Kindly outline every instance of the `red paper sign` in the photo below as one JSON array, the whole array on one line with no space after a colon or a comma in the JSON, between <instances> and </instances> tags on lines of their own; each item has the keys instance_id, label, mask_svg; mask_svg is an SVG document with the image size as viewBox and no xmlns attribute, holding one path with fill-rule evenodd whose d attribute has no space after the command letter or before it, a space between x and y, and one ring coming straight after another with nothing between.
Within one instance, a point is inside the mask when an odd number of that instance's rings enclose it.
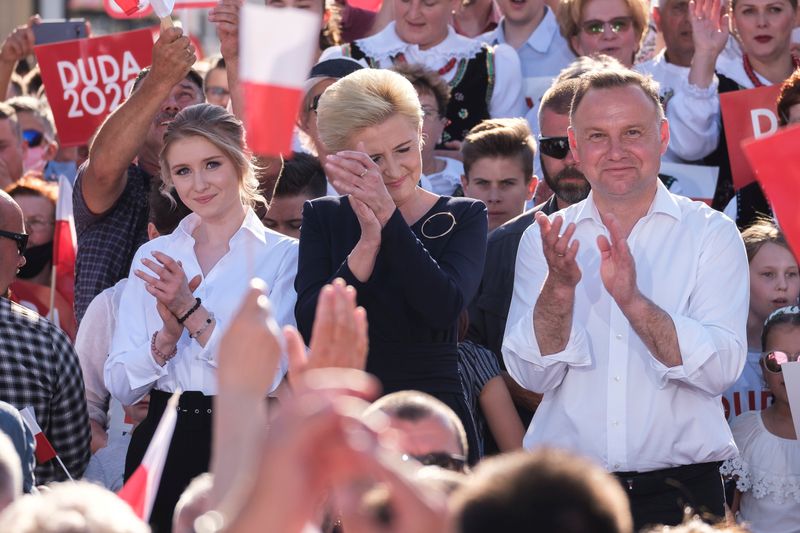
<instances>
[{"instance_id":1,"label":"red paper sign","mask_svg":"<svg viewBox=\"0 0 800 533\"><path fill-rule=\"evenodd\" d=\"M800 145L800 125L785 128L776 134L760 139L743 142L743 150L762 188L772 207L776 218L796 258L800 259L800 210L797 203L800 198L800 167L798 163L797 152Z\"/></svg>"},{"instance_id":2,"label":"red paper sign","mask_svg":"<svg viewBox=\"0 0 800 533\"><path fill-rule=\"evenodd\" d=\"M138 11L135 11L128 15L123 7L128 7L128 2L122 2L123 6L119 5L115 0L103 0L103 3L106 14L113 18L122 19L141 18L152 15L152 7L148 4Z\"/></svg>"},{"instance_id":3,"label":"red paper sign","mask_svg":"<svg viewBox=\"0 0 800 533\"><path fill-rule=\"evenodd\" d=\"M144 29L93 38L76 40L34 47L62 147L86 144L107 115L122 103L130 93L134 79L143 67L150 64L153 41L149 30Z\"/></svg>"},{"instance_id":4,"label":"red paper sign","mask_svg":"<svg viewBox=\"0 0 800 533\"><path fill-rule=\"evenodd\" d=\"M755 180L752 170L748 165L741 147L742 141L760 137L775 132L778 127L776 108L776 101L781 85L773 85L765 87L724 93L720 95L720 104L734 186L737 190Z\"/></svg>"}]
</instances>

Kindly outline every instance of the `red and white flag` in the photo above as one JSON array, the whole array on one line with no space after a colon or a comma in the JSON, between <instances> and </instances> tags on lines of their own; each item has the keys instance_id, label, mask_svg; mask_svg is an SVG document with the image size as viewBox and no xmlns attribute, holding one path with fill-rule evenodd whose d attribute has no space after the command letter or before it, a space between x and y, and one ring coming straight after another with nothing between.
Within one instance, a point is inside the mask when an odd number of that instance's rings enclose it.
<instances>
[{"instance_id":1,"label":"red and white flag","mask_svg":"<svg viewBox=\"0 0 800 533\"><path fill-rule=\"evenodd\" d=\"M245 105L245 121L248 145L253 152L260 155L277 156L291 151L292 136L303 94L303 85L309 74L318 42L320 23L319 16L309 11L291 8L276 8L246 4L241 8L240 45L240 77Z\"/></svg>"},{"instance_id":2,"label":"red and white flag","mask_svg":"<svg viewBox=\"0 0 800 533\"><path fill-rule=\"evenodd\" d=\"M20 410L20 413L24 421L34 435L36 445L35 454L38 463L43 464L57 457L57 453L36 421L34 409L30 406Z\"/></svg>"},{"instance_id":3,"label":"red and white flag","mask_svg":"<svg viewBox=\"0 0 800 533\"><path fill-rule=\"evenodd\" d=\"M74 300L74 284L75 264L77 249L77 241L73 211L73 188L69 180L63 176L59 176L59 188L53 244L53 260L52 264L55 271L55 290L72 305Z\"/></svg>"},{"instance_id":4,"label":"red and white flag","mask_svg":"<svg viewBox=\"0 0 800 533\"><path fill-rule=\"evenodd\" d=\"M129 504L135 513L144 521L148 521L159 486L161 477L168 453L177 419L177 410L180 391L176 391L169 400L141 463L120 490L117 495Z\"/></svg>"}]
</instances>

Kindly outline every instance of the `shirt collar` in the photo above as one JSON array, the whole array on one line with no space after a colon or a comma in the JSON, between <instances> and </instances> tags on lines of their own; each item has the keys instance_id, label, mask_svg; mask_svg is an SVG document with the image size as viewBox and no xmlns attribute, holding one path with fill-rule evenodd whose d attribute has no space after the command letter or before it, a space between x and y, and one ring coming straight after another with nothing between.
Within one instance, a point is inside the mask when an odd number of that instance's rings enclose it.
<instances>
[{"instance_id":1,"label":"shirt collar","mask_svg":"<svg viewBox=\"0 0 800 533\"><path fill-rule=\"evenodd\" d=\"M262 243L266 243L265 228L261 221L252 209L248 207L245 217L241 226L230 239L229 243L233 243L244 232L249 232ZM191 213L181 220L176 230L176 234L194 240L192 234L201 221L200 217L195 213Z\"/></svg>"},{"instance_id":2,"label":"shirt collar","mask_svg":"<svg viewBox=\"0 0 800 533\"><path fill-rule=\"evenodd\" d=\"M665 214L679 221L682 217L681 210L674 196L669 192L664 184L658 178L656 194L653 201L645 217L655 213L660 213ZM589 219L605 227L593 198L593 191L591 191L585 200L578 204L578 212L574 222L577 224L584 220Z\"/></svg>"},{"instance_id":3,"label":"shirt collar","mask_svg":"<svg viewBox=\"0 0 800 533\"><path fill-rule=\"evenodd\" d=\"M404 42L398 35L396 31L396 25L393 20L379 33L359 41L358 44L366 55L376 58L389 57L401 52L413 55L419 54L426 57L465 58L474 56L481 48L481 42L461 36L455 32L452 26L448 25L448 33L444 40L435 46L425 50L420 50L418 46Z\"/></svg>"},{"instance_id":4,"label":"shirt collar","mask_svg":"<svg viewBox=\"0 0 800 533\"><path fill-rule=\"evenodd\" d=\"M536 51L542 53L547 52L555 36L559 31L558 25L555 17L552 11L545 5L545 13L543 19L529 37L526 44ZM497 27L489 36L487 40L494 44L503 44L507 43L504 32L505 17L500 22Z\"/></svg>"}]
</instances>

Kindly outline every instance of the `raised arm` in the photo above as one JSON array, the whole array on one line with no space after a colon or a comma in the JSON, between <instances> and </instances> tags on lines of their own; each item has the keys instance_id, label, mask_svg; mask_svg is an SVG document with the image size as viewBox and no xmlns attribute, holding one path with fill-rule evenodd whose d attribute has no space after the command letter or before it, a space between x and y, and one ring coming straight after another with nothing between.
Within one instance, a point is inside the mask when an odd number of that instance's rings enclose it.
<instances>
[{"instance_id":1,"label":"raised arm","mask_svg":"<svg viewBox=\"0 0 800 533\"><path fill-rule=\"evenodd\" d=\"M114 205L124 190L126 183L125 172L132 160L137 157L148 139L153 136L150 129L156 116L175 85L184 79L195 60L194 49L187 37L183 36L181 28L171 28L163 31L153 48L151 70L131 96L110 115L99 129L90 149L88 166L82 176L82 191L85 202L90 211L96 214L104 213ZM140 158L140 162L150 174L158 174L157 155L153 154L148 158Z\"/></svg>"},{"instance_id":2,"label":"raised arm","mask_svg":"<svg viewBox=\"0 0 800 533\"><path fill-rule=\"evenodd\" d=\"M33 54L34 40L34 35L32 30L32 26L39 23L40 19L37 14L31 17L26 25L17 27L7 36L0 49L0 101L5 100L10 80L18 62L29 55Z\"/></svg>"},{"instance_id":3,"label":"raised arm","mask_svg":"<svg viewBox=\"0 0 800 533\"><path fill-rule=\"evenodd\" d=\"M244 119L243 98L239 84L239 15L243 0L222 0L209 12L208 20L216 26L218 37L220 41L220 51L225 61L228 84L229 88L232 113L240 119Z\"/></svg>"}]
</instances>

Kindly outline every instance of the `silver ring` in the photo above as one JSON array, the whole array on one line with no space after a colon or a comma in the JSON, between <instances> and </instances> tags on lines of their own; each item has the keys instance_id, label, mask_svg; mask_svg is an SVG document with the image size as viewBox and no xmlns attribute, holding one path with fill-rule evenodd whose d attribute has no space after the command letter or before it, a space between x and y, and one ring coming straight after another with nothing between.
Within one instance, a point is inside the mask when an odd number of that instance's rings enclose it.
<instances>
[{"instance_id":1,"label":"silver ring","mask_svg":"<svg viewBox=\"0 0 800 533\"><path fill-rule=\"evenodd\" d=\"M365 167L359 176L361 178L363 178L368 171L367 167L366 169Z\"/></svg>"},{"instance_id":2,"label":"silver ring","mask_svg":"<svg viewBox=\"0 0 800 533\"><path fill-rule=\"evenodd\" d=\"M565 257L565 254L557 254L557 257L561 257L559 258Z\"/></svg>"}]
</instances>

